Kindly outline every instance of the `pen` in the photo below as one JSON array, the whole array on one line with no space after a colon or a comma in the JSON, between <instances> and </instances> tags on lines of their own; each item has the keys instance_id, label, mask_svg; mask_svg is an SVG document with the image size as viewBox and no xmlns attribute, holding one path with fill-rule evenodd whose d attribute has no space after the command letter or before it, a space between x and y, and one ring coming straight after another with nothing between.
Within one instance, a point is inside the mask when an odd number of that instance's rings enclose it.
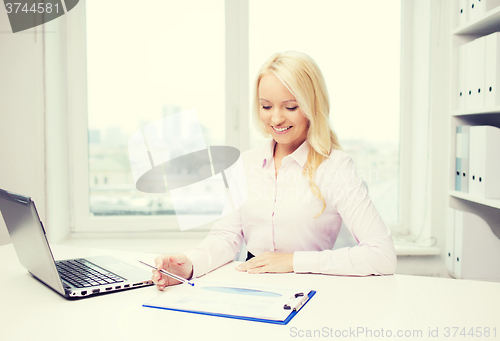
<instances>
[{"instance_id":1,"label":"pen","mask_svg":"<svg viewBox=\"0 0 500 341\"><path fill-rule=\"evenodd\" d=\"M157 270L161 272L161 273L166 275L177 280L190 285L194 287L195 284L188 280L179 276L162 269L161 270ZM147 266L156 270L158 269L157 268L153 266L142 261L138 260L141 263Z\"/></svg>"}]
</instances>

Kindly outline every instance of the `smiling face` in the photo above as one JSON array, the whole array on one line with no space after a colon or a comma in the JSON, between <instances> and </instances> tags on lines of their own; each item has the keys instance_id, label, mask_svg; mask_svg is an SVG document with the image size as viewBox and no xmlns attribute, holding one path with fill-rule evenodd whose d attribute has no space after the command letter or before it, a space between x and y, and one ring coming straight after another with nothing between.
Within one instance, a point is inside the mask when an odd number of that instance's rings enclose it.
<instances>
[{"instance_id":1,"label":"smiling face","mask_svg":"<svg viewBox=\"0 0 500 341\"><path fill-rule=\"evenodd\" d=\"M266 128L269 133L277 143L276 150L279 150L287 155L296 150L305 140L307 136L308 126L308 120L303 114L297 103L296 99L277 77L271 74L267 74L260 80L258 92L260 106L259 111L259 115Z\"/></svg>"}]
</instances>

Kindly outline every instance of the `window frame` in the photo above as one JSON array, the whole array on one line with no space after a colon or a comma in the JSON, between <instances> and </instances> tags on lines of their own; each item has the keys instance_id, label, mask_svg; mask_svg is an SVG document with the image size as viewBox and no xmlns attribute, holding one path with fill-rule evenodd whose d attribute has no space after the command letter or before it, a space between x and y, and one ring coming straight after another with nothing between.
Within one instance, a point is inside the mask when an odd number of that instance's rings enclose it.
<instances>
[{"instance_id":1,"label":"window frame","mask_svg":"<svg viewBox=\"0 0 500 341\"><path fill-rule=\"evenodd\" d=\"M413 52L412 48L413 44L413 7L410 1L401 0L401 36L400 51L401 55L400 60L400 138L399 159L399 223L387 225L392 233L400 235L408 235L410 231L410 206L411 200L410 196L411 180L411 159L409 151L411 150L411 134L412 92Z\"/></svg>"},{"instance_id":2,"label":"window frame","mask_svg":"<svg viewBox=\"0 0 500 341\"><path fill-rule=\"evenodd\" d=\"M66 16L66 40L68 111L68 124L70 223L72 233L102 233L157 232L162 231L179 232L176 216L89 216L88 162L87 84L86 79L86 20L85 16L86 0L82 0L79 6ZM249 66L249 9L248 0L225 0L225 47L226 69L225 82L226 144L237 148L243 151L248 149L250 132L248 123L250 113L248 93L250 84L248 72ZM411 91L402 91L411 88L411 52L412 20L411 3L401 0L401 78L400 133L399 202L399 224L387 224L393 234L409 234L411 162L407 152L411 149L411 128L409 124L411 112ZM211 227L211 223L190 231L206 233Z\"/></svg>"}]
</instances>

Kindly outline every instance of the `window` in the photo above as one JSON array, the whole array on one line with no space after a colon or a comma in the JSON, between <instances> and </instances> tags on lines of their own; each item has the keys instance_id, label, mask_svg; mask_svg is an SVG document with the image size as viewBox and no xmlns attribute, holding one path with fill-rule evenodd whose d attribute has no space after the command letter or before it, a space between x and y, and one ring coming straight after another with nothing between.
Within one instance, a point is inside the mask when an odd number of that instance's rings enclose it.
<instances>
[{"instance_id":1,"label":"window","mask_svg":"<svg viewBox=\"0 0 500 341\"><path fill-rule=\"evenodd\" d=\"M111 231L164 230L167 225L173 230L178 230L172 203L168 194L145 194L135 189L127 153L127 139L142 128L176 112L195 108L207 145L235 145L227 136L238 136L240 150L259 145L261 140L253 124L234 124L236 132L230 133L236 108L229 104L236 84L243 78L245 85L238 89L239 103L245 107L253 91L253 81L259 67L271 54L278 51L297 50L307 53L315 59L324 73L330 94L333 127L339 136L343 149L352 156L360 175L367 180L371 195L384 220L389 223L399 223L399 107L400 1L395 1L390 6L380 6L369 0L351 2L263 0L242 1L216 0L167 1L163 0L148 1L146 6L132 6L119 0L108 0L104 2L85 1L68 16L68 51L72 154L72 191L75 231ZM240 109L245 122L251 122L251 108ZM235 50L236 40L238 53L228 52L228 48Z\"/></svg>"},{"instance_id":2,"label":"window","mask_svg":"<svg viewBox=\"0 0 500 341\"><path fill-rule=\"evenodd\" d=\"M89 154L84 166L89 173L82 172L77 175L89 179L87 188L82 187L75 192L89 200L82 200L81 216L85 220L101 216L160 215L171 215L175 211L168 194L154 194L142 193L136 189L128 156L128 141L133 134L146 126L172 114L191 109L196 109L206 145L224 145L225 114L224 101L225 65L224 32L224 0L214 1L192 0L183 2L158 0L148 2L141 6L126 4L120 0L108 0L104 2L87 1L81 7L85 9L86 45L84 52L86 72L83 76L87 85L87 112L88 124L86 128L88 145L78 145ZM169 127L164 133L175 134Z\"/></svg>"},{"instance_id":3,"label":"window","mask_svg":"<svg viewBox=\"0 0 500 341\"><path fill-rule=\"evenodd\" d=\"M317 62L324 75L330 95L332 127L339 137L342 149L353 158L359 176L367 182L372 199L386 224L399 223L399 135L400 61L401 9L399 1L393 1L383 6L373 0L347 1L318 0L309 2L284 0L277 1L251 0L249 4L250 98L253 97L254 78L263 62L274 53L295 50L307 53ZM255 146L263 142L256 129L252 129L250 145Z\"/></svg>"}]
</instances>

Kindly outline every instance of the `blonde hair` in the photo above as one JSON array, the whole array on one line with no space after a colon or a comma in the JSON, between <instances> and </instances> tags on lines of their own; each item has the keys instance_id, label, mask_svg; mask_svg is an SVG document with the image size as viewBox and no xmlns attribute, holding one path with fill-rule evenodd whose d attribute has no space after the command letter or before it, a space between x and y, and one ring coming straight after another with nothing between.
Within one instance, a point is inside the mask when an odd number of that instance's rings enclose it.
<instances>
[{"instance_id":1,"label":"blonde hair","mask_svg":"<svg viewBox=\"0 0 500 341\"><path fill-rule=\"evenodd\" d=\"M255 93L253 107L253 114L255 122L264 137L271 137L262 121L259 114L260 105L259 100L259 85L262 78L266 75L271 74L278 78L296 99L301 111L308 120L309 126L306 139L311 146L305 167L301 173L308 179L312 193L324 203L321 211L315 218L319 217L326 208L326 203L320 190L313 180L317 169L330 154L331 150L340 150L341 148L336 134L331 127L329 119L329 100L326 85L322 73L313 59L306 54L294 51L289 51L282 53L276 53L266 61L258 72L255 83Z\"/></svg>"}]
</instances>

